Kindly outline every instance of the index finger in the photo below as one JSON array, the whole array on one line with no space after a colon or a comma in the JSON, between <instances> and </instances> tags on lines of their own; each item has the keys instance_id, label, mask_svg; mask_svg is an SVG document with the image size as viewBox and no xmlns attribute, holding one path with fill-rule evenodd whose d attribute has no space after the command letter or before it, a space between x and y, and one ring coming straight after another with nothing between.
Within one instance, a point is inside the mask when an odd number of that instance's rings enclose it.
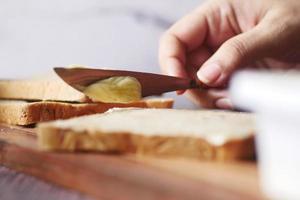
<instances>
[{"instance_id":1,"label":"index finger","mask_svg":"<svg viewBox=\"0 0 300 200\"><path fill-rule=\"evenodd\" d=\"M174 76L187 77L187 74L185 69L186 61L186 54L200 46L204 42L207 32L207 26L206 9L207 11L209 6L205 5L196 9L189 14L184 17L176 23L165 33L161 39L160 43L159 54L159 62L162 69L164 73Z\"/></svg>"}]
</instances>

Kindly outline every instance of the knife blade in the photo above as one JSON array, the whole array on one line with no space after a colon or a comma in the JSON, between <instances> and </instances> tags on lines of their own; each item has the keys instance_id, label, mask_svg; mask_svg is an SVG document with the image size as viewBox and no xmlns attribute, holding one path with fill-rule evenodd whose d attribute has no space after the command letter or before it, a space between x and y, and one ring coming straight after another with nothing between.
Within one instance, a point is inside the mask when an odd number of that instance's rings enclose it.
<instances>
[{"instance_id":1,"label":"knife blade","mask_svg":"<svg viewBox=\"0 0 300 200\"><path fill-rule=\"evenodd\" d=\"M131 71L119 70L95 69L85 68L71 68L55 67L54 70L59 77L63 80L69 85L78 91L83 92L84 88L95 82L112 77L119 76L128 76L136 78L140 83L142 87L142 97L145 97L155 95L160 95L164 93L173 91L190 89L195 88L204 89L207 87L203 84L195 80L175 77L158 74L142 72Z\"/></svg>"}]
</instances>

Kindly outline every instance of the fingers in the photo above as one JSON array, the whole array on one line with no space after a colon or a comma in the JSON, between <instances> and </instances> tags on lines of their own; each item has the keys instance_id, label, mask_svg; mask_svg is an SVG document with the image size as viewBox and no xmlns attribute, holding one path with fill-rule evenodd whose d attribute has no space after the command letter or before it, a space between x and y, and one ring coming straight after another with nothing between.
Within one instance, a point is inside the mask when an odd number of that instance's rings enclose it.
<instances>
[{"instance_id":1,"label":"fingers","mask_svg":"<svg viewBox=\"0 0 300 200\"><path fill-rule=\"evenodd\" d=\"M216 108L223 109L232 109L234 108L232 103L230 99L229 98L229 94L227 90L211 89L208 92L208 94L212 97L214 101L214 105Z\"/></svg>"},{"instance_id":2,"label":"fingers","mask_svg":"<svg viewBox=\"0 0 300 200\"><path fill-rule=\"evenodd\" d=\"M210 86L215 87L224 84L232 73L234 71L238 68L252 61L266 56L271 48L275 38L268 28L270 24L266 25L264 22L251 30L247 32L238 35L224 42L214 55L207 60L201 67L197 74L199 80Z\"/></svg>"},{"instance_id":3,"label":"fingers","mask_svg":"<svg viewBox=\"0 0 300 200\"><path fill-rule=\"evenodd\" d=\"M186 71L184 69L185 63L186 65L185 48L184 46L175 35L169 33L162 37L160 44L159 55L159 60L163 73L173 76L178 76L183 78L187 77Z\"/></svg>"},{"instance_id":4,"label":"fingers","mask_svg":"<svg viewBox=\"0 0 300 200\"><path fill-rule=\"evenodd\" d=\"M196 80L197 78L196 74L202 64L212 55L208 49L209 48L207 48L203 46L191 52L187 55L186 64L186 70L189 77Z\"/></svg>"},{"instance_id":5,"label":"fingers","mask_svg":"<svg viewBox=\"0 0 300 200\"><path fill-rule=\"evenodd\" d=\"M228 98L221 98L223 99L218 99L215 104L216 106L217 107L221 109L224 109L229 110L234 108L230 99Z\"/></svg>"},{"instance_id":6,"label":"fingers","mask_svg":"<svg viewBox=\"0 0 300 200\"><path fill-rule=\"evenodd\" d=\"M159 62L163 72L172 76L187 77L186 62L186 54L191 51L200 46L203 42L205 38L207 29L206 17L205 16L203 10L206 6L201 6L201 8L197 9L191 13L180 20L169 29L163 36L160 41L159 56Z\"/></svg>"},{"instance_id":7,"label":"fingers","mask_svg":"<svg viewBox=\"0 0 300 200\"><path fill-rule=\"evenodd\" d=\"M203 47L193 51L188 54L186 60L185 71L188 77L194 80L196 80L198 79L196 75L197 71L198 71L200 66L211 56L211 54L207 48ZM179 95L184 94L185 91L183 90L181 91L177 91L178 96Z\"/></svg>"},{"instance_id":8,"label":"fingers","mask_svg":"<svg viewBox=\"0 0 300 200\"><path fill-rule=\"evenodd\" d=\"M198 89L194 89L192 90L188 90L185 94L189 99L197 105L203 108L210 108L229 109L233 109L233 106L231 102L228 97L228 91L225 90L211 89L203 91L197 90Z\"/></svg>"},{"instance_id":9,"label":"fingers","mask_svg":"<svg viewBox=\"0 0 300 200\"><path fill-rule=\"evenodd\" d=\"M215 108L215 103L214 105L215 99L209 95L208 91L201 91L197 89L191 89L186 91L185 96L196 105L203 108Z\"/></svg>"}]
</instances>

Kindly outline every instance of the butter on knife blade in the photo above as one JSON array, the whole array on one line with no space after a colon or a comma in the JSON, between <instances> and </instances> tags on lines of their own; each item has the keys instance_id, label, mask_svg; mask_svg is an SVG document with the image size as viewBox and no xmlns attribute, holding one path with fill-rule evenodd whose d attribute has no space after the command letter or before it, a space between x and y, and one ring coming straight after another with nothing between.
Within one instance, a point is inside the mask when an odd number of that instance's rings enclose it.
<instances>
[{"instance_id":1,"label":"butter on knife blade","mask_svg":"<svg viewBox=\"0 0 300 200\"><path fill-rule=\"evenodd\" d=\"M83 91L83 93L94 101L97 101L107 103L127 103L131 102L138 101L142 98L142 90L140 82L135 78L134 77L126 76L114 76L116 77L112 77L98 81L86 87Z\"/></svg>"},{"instance_id":2,"label":"butter on knife blade","mask_svg":"<svg viewBox=\"0 0 300 200\"><path fill-rule=\"evenodd\" d=\"M79 91L84 93L84 90L97 81L107 79L110 81L109 77L132 77L128 83L130 88L126 89L127 86L122 87L123 82L121 85L112 86L111 83L107 86L99 87L103 90L103 88L111 88L117 91L120 89L117 88L123 88L124 92L130 94L124 95L129 97L124 97L125 101L121 100L124 102L132 101L136 101L140 96L145 97L156 95L160 95L164 93L179 90L193 89L196 88L203 89L207 88L203 83L199 83L195 80L187 78L180 78L176 77L150 73L144 72L140 72L121 70L92 69L86 68L75 68L69 69L61 67L55 67L54 69L58 76L62 78L66 83L75 89ZM94 96L94 100L96 98L93 91L96 90L91 88L92 92L86 92L90 97ZM111 102L113 98L109 97L109 100L104 100L107 98L97 98L103 101L107 101ZM139 95L135 94L138 90ZM117 95L121 92L115 92ZM130 86L132 81L133 86ZM102 97L103 93L99 96ZM110 93L115 94L111 91Z\"/></svg>"}]
</instances>

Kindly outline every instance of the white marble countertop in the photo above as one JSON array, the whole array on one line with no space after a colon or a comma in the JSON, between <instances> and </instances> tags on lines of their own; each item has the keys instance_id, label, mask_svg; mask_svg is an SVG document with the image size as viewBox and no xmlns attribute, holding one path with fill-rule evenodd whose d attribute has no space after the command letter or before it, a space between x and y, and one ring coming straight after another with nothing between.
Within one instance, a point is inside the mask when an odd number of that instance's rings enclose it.
<instances>
[{"instance_id":1,"label":"white marble countertop","mask_svg":"<svg viewBox=\"0 0 300 200\"><path fill-rule=\"evenodd\" d=\"M41 180L31 176L11 170L6 167L0 166L0 200L17 200L21 199L24 200L91 200L93 199L76 191L71 190L47 183Z\"/></svg>"}]
</instances>

